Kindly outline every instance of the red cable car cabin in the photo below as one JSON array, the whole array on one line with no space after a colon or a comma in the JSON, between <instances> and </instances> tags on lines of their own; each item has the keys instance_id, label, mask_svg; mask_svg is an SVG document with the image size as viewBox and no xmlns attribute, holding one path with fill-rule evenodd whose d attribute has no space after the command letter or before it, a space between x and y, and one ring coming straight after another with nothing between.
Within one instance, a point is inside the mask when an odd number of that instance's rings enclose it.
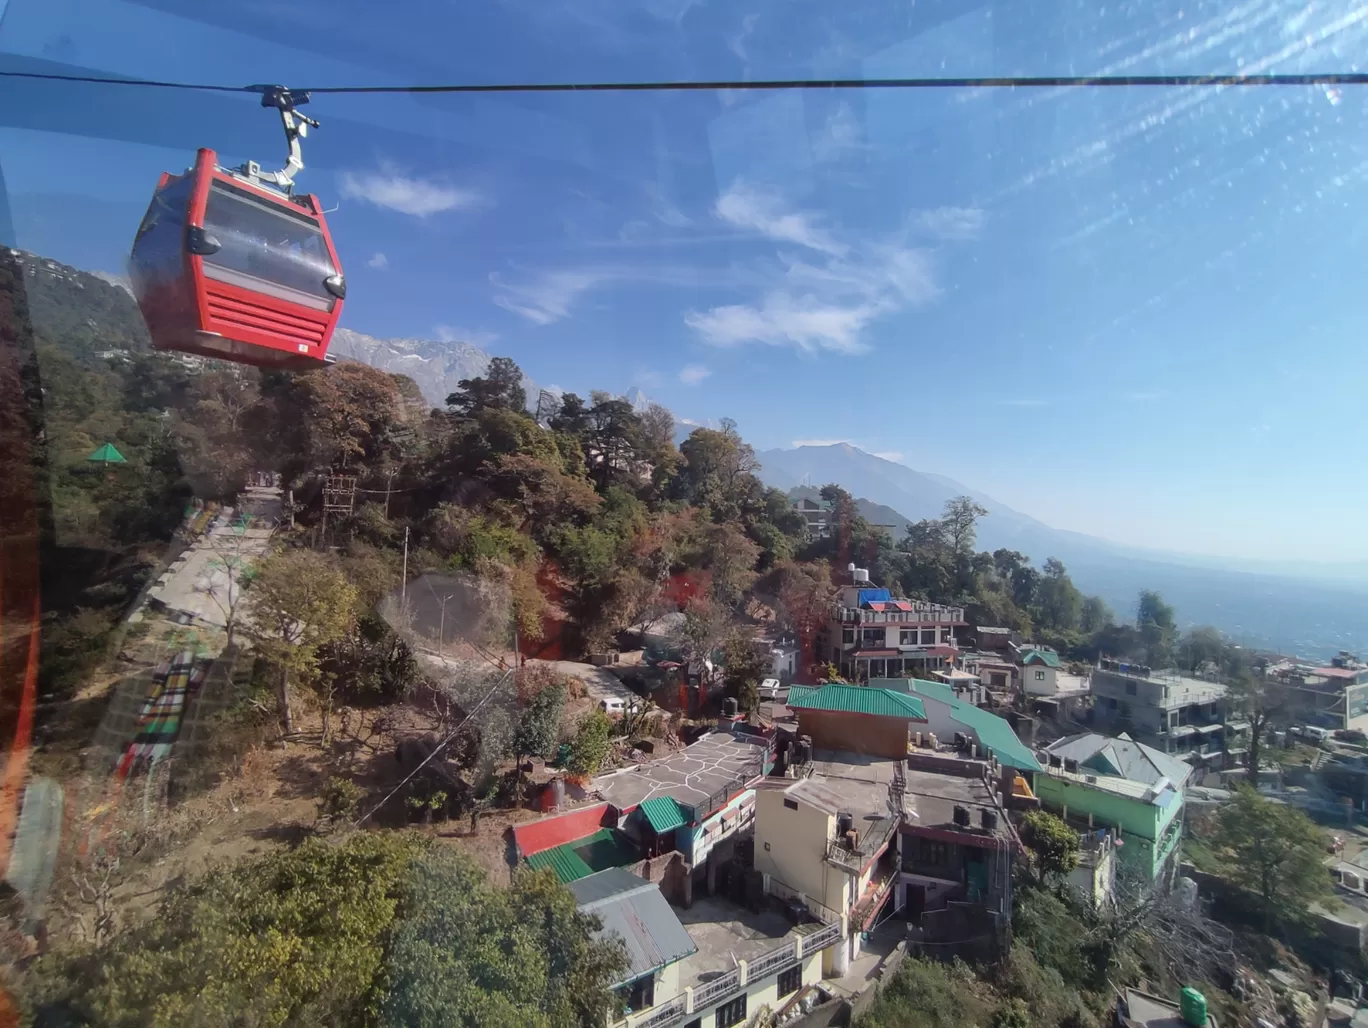
<instances>
[{"instance_id":1,"label":"red cable car cabin","mask_svg":"<svg viewBox=\"0 0 1368 1028\"><path fill-rule=\"evenodd\" d=\"M194 168L179 177L164 173L135 239L129 264L133 288L155 348L274 368L303 370L322 366L343 306L345 283L321 208L315 195L285 196L218 167L214 151L201 148Z\"/></svg>"}]
</instances>

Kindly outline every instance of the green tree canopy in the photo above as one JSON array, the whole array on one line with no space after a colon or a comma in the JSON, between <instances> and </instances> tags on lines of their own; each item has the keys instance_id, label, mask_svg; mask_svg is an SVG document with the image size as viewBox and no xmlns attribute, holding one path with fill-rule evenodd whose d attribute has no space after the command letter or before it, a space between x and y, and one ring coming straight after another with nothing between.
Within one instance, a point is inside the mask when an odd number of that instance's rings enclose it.
<instances>
[{"instance_id":1,"label":"green tree canopy","mask_svg":"<svg viewBox=\"0 0 1368 1028\"><path fill-rule=\"evenodd\" d=\"M598 920L579 913L572 895L548 871L519 870L509 890L490 887L481 868L464 854L446 846L427 850L413 865L405 893L406 918L397 926L390 963L390 989L382 1004L380 1024L400 1028L601 1028L614 999L608 990L627 961L621 943L593 941L590 933L599 927Z\"/></svg>"},{"instance_id":2,"label":"green tree canopy","mask_svg":"<svg viewBox=\"0 0 1368 1028\"><path fill-rule=\"evenodd\" d=\"M1265 799L1248 786L1239 786L1232 800L1219 810L1213 844L1229 858L1224 874L1259 904L1266 932L1277 922L1305 920L1313 903L1330 899L1334 892L1325 862L1325 834L1302 811L1290 805Z\"/></svg>"}]
</instances>

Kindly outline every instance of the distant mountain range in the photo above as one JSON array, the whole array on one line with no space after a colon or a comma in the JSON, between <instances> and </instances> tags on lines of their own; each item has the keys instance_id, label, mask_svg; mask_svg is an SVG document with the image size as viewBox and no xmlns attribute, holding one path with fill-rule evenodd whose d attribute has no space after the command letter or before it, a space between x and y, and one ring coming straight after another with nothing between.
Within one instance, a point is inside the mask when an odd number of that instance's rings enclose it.
<instances>
[{"instance_id":1,"label":"distant mountain range","mask_svg":"<svg viewBox=\"0 0 1368 1028\"><path fill-rule=\"evenodd\" d=\"M1361 563L1313 566L1279 562L1224 562L1214 558L1146 550L1054 528L948 477L920 472L844 444L761 451L762 479L785 491L803 486L813 496L822 484L837 482L860 500L864 517L901 535L908 521L939 516L948 498L970 494L990 511L979 525L978 542L981 548L1011 547L1027 554L1038 564L1051 555L1064 561L1081 590L1102 596L1122 618L1131 616L1140 589L1157 589L1175 607L1183 624L1213 623L1239 641L1314 657L1344 649L1368 653L1368 567ZM15 250L24 274L35 333L85 364L100 361L109 351L147 349L150 340L123 277L91 274L47 258ZM487 351L468 343L399 338L381 339L339 328L330 349L339 359L360 361L413 379L429 403L440 407L462 379L484 375L492 358ZM534 410L542 387L525 375L529 408ZM640 410L651 401L638 388L623 397ZM677 440L682 441L699 423L677 418Z\"/></svg>"},{"instance_id":2,"label":"distant mountain range","mask_svg":"<svg viewBox=\"0 0 1368 1028\"><path fill-rule=\"evenodd\" d=\"M977 526L980 549L1012 548L1029 555L1037 565L1052 556L1064 561L1080 590L1102 596L1123 620L1133 616L1139 591L1153 588L1175 606L1181 624L1213 624L1244 644L1322 657L1340 650L1368 651L1368 586L1307 572L1287 575L1282 566L1265 570L1223 566L1214 559L1147 550L1049 526L951 478L923 472L880 458L845 443L761 451L761 477L768 485L813 496L822 484L838 483L860 501L862 515L874 523L894 525L899 536L908 522L941 516L946 500L968 494L990 511Z\"/></svg>"},{"instance_id":3,"label":"distant mountain range","mask_svg":"<svg viewBox=\"0 0 1368 1028\"><path fill-rule=\"evenodd\" d=\"M413 380L428 403L435 407L445 407L446 397L457 390L460 380L486 375L493 355L467 342L430 340L411 338L378 338L340 327L335 333L328 352L339 359L364 363L383 371L404 375ZM535 411L542 387L524 373L523 382L529 410ZM546 390L559 400L560 390Z\"/></svg>"}]
</instances>

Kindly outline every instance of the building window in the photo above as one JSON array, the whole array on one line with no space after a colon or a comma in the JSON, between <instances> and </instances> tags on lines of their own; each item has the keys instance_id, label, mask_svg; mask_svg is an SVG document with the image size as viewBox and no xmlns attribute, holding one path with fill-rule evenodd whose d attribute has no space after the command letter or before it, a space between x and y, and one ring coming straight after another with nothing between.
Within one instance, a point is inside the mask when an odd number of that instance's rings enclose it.
<instances>
[{"instance_id":1,"label":"building window","mask_svg":"<svg viewBox=\"0 0 1368 1028\"><path fill-rule=\"evenodd\" d=\"M1035 680L1038 681L1044 681L1046 677L1045 671L1042 669L1037 669L1034 674Z\"/></svg>"},{"instance_id":2,"label":"building window","mask_svg":"<svg viewBox=\"0 0 1368 1028\"><path fill-rule=\"evenodd\" d=\"M1136 683L1129 681L1126 684L1126 695L1136 695Z\"/></svg>"},{"instance_id":3,"label":"building window","mask_svg":"<svg viewBox=\"0 0 1368 1028\"><path fill-rule=\"evenodd\" d=\"M940 631L940 640L942 644L947 644L951 643L953 638L952 633L952 629L948 627L943 627Z\"/></svg>"},{"instance_id":4,"label":"building window","mask_svg":"<svg viewBox=\"0 0 1368 1028\"><path fill-rule=\"evenodd\" d=\"M852 645L855 641L855 630L852 628L843 629L843 643L847 645Z\"/></svg>"},{"instance_id":5,"label":"building window","mask_svg":"<svg viewBox=\"0 0 1368 1028\"><path fill-rule=\"evenodd\" d=\"M936 631L933 627L929 629L922 629L921 634L921 645L934 645L936 641Z\"/></svg>"},{"instance_id":6,"label":"building window","mask_svg":"<svg viewBox=\"0 0 1368 1028\"><path fill-rule=\"evenodd\" d=\"M642 978L618 992L625 1001L629 1010L634 1011L642 1011L654 1005L654 994L655 978L653 974Z\"/></svg>"},{"instance_id":7,"label":"building window","mask_svg":"<svg viewBox=\"0 0 1368 1028\"><path fill-rule=\"evenodd\" d=\"M702 1021L700 1017L691 1021L683 1027L685 1028L702 1028Z\"/></svg>"},{"instance_id":8,"label":"building window","mask_svg":"<svg viewBox=\"0 0 1368 1028\"><path fill-rule=\"evenodd\" d=\"M786 796L783 800L784 807L788 809L797 810L799 806L797 801Z\"/></svg>"},{"instance_id":9,"label":"building window","mask_svg":"<svg viewBox=\"0 0 1368 1028\"><path fill-rule=\"evenodd\" d=\"M899 638L900 645L917 645L918 637L917 630L913 629L912 630L902 629Z\"/></svg>"},{"instance_id":10,"label":"building window","mask_svg":"<svg viewBox=\"0 0 1368 1028\"><path fill-rule=\"evenodd\" d=\"M874 629L864 629L862 632L862 641L865 646L880 646L884 645L886 638L886 630L881 628Z\"/></svg>"},{"instance_id":11,"label":"building window","mask_svg":"<svg viewBox=\"0 0 1368 1028\"><path fill-rule=\"evenodd\" d=\"M925 865L942 866L947 862L947 843L924 839L919 839L919 845L918 862Z\"/></svg>"},{"instance_id":12,"label":"building window","mask_svg":"<svg viewBox=\"0 0 1368 1028\"><path fill-rule=\"evenodd\" d=\"M802 976L803 968L801 962L793 967L780 973L777 982L777 998L781 998L797 991L802 985Z\"/></svg>"},{"instance_id":13,"label":"building window","mask_svg":"<svg viewBox=\"0 0 1368 1028\"><path fill-rule=\"evenodd\" d=\"M747 996L743 994L735 999L717 1008L715 1024L717 1028L729 1028L744 1021L747 1015Z\"/></svg>"}]
</instances>

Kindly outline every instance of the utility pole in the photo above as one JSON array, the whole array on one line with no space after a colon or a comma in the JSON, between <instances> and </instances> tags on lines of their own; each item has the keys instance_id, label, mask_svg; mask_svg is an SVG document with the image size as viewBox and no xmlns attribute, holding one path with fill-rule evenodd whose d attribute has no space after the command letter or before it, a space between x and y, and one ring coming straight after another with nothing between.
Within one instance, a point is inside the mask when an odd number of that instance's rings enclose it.
<instances>
[{"instance_id":1,"label":"utility pole","mask_svg":"<svg viewBox=\"0 0 1368 1028\"><path fill-rule=\"evenodd\" d=\"M385 496L385 500L384 513L387 521L389 517L389 513L392 481L395 474L394 470L390 470L387 475L387 486Z\"/></svg>"},{"instance_id":2,"label":"utility pole","mask_svg":"<svg viewBox=\"0 0 1368 1028\"><path fill-rule=\"evenodd\" d=\"M401 616L407 617L407 570L409 539L409 527L406 526L404 536L402 580L401 583Z\"/></svg>"}]
</instances>

